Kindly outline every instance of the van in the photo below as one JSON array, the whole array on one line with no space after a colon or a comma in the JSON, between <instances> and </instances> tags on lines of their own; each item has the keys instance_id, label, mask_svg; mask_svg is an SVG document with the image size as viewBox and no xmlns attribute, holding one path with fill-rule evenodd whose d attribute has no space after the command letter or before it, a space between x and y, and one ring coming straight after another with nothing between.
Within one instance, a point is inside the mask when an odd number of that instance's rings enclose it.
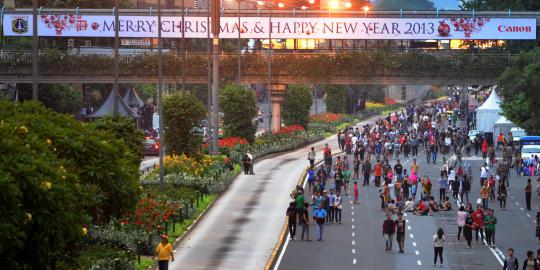
<instances>
[{"instance_id":1,"label":"van","mask_svg":"<svg viewBox=\"0 0 540 270\"><path fill-rule=\"evenodd\" d=\"M518 143L521 137L527 136L527 134L525 130L521 128L517 127L512 127L510 131L510 134L511 132L513 138L513 142Z\"/></svg>"}]
</instances>

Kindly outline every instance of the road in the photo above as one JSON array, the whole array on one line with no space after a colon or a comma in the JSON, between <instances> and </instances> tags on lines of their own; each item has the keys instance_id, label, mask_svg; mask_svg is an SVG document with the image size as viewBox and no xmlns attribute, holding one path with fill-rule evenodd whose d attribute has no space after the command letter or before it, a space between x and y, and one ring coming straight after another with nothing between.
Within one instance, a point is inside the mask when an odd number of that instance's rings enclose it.
<instances>
[{"instance_id":1,"label":"road","mask_svg":"<svg viewBox=\"0 0 540 270\"><path fill-rule=\"evenodd\" d=\"M290 200L289 194L295 187L299 178L308 165L307 156L309 147L314 146L317 151L317 156L322 158L322 149L325 143L330 143L331 147L337 151L337 144L335 136L298 150L269 158L255 163L254 171L257 175L239 175L225 193L216 201L214 205L193 230L176 248L176 259L168 269L263 269L275 247L284 224L285 212Z\"/></svg>"},{"instance_id":2,"label":"road","mask_svg":"<svg viewBox=\"0 0 540 270\"><path fill-rule=\"evenodd\" d=\"M415 216L410 213L406 214L407 227L404 254L397 253L397 243L394 241L394 251L391 255L384 252L384 241L382 237L382 223L386 214L380 210L380 201L376 187L359 187L360 205L352 205L351 198L344 200L343 221L341 225L332 224L325 227L325 235L322 242L313 241L309 242L297 240L287 242L276 269L284 270L291 269L361 269L365 270L392 269L433 269L433 247L432 238L438 228L444 228L447 240L444 249L444 267L451 269L502 269L503 257L509 247L515 248L520 264L526 258L525 251L539 248L534 236L534 219L540 198L533 192L533 212L524 210L525 198L523 190L527 177L519 177L512 171L507 206L507 210L500 210L498 201L489 202L489 207L494 209L498 222L496 230L496 240L497 248L493 249L480 245L475 245L473 232L473 249L466 249L465 241L457 242L456 210L458 202L453 201L453 211L435 213L431 216ZM426 164L424 151L418 157L420 168L420 176L427 175L434 180L433 195L438 198L439 189L436 183L440 165ZM477 157L466 157L466 161L472 163L474 176L470 198L474 204L479 195L479 179L481 159ZM401 160L405 168L410 169L411 159L405 159L401 154ZM310 231L313 240L315 233L315 225L311 224ZM391 164L395 165L395 158Z\"/></svg>"}]
</instances>

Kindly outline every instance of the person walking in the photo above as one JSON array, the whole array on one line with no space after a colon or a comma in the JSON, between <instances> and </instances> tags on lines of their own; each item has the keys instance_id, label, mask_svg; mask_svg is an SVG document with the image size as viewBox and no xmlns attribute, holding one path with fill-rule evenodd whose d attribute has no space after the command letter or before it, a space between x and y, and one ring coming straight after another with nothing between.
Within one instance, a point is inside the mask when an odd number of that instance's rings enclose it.
<instances>
[{"instance_id":1,"label":"person walking","mask_svg":"<svg viewBox=\"0 0 540 270\"><path fill-rule=\"evenodd\" d=\"M309 207L309 203L305 202L307 203L304 203L304 207L301 212L300 219L300 223L302 227L301 238L302 242L304 239L304 235L306 236L306 240L308 241L312 241L310 240L309 231L309 213L308 209Z\"/></svg>"},{"instance_id":2,"label":"person walking","mask_svg":"<svg viewBox=\"0 0 540 270\"><path fill-rule=\"evenodd\" d=\"M369 186L370 177L371 171L372 169L371 164L369 159L366 159L363 164L362 167L363 176L364 176L363 186ZM379 168L379 173L380 173L380 169ZM377 177L376 173L375 176ZM379 174L379 179L380 177L380 175ZM379 164L378 162L377 164Z\"/></svg>"},{"instance_id":3,"label":"person walking","mask_svg":"<svg viewBox=\"0 0 540 270\"><path fill-rule=\"evenodd\" d=\"M527 260L526 258L523 264L523 270L537 270L539 269L539 265L536 259L535 259L533 251L529 250L526 254L527 254Z\"/></svg>"},{"instance_id":4,"label":"person walking","mask_svg":"<svg viewBox=\"0 0 540 270\"><path fill-rule=\"evenodd\" d=\"M313 214L314 221L316 222L317 226L317 239L318 241L322 241L324 228L325 221L327 216L327 211L322 207L320 207L316 209Z\"/></svg>"},{"instance_id":5,"label":"person walking","mask_svg":"<svg viewBox=\"0 0 540 270\"><path fill-rule=\"evenodd\" d=\"M476 244L478 244L478 237L480 234L481 238L481 243L485 242L484 241L484 221L485 217L482 205L477 205L477 209L473 214L473 219L475 231L475 234Z\"/></svg>"},{"instance_id":6,"label":"person walking","mask_svg":"<svg viewBox=\"0 0 540 270\"><path fill-rule=\"evenodd\" d=\"M500 182L499 180L498 193L498 197L497 195L500 204L500 208L504 210L506 210L507 193L506 186L503 180L501 180Z\"/></svg>"},{"instance_id":7,"label":"person walking","mask_svg":"<svg viewBox=\"0 0 540 270\"><path fill-rule=\"evenodd\" d=\"M531 195L532 189L531 180L529 177L527 180L527 184L524 190L525 192L526 208L529 212L531 209Z\"/></svg>"},{"instance_id":8,"label":"person walking","mask_svg":"<svg viewBox=\"0 0 540 270\"><path fill-rule=\"evenodd\" d=\"M353 193L354 191L354 204L358 204L360 202L358 201L359 197L358 184L357 180L354 180Z\"/></svg>"},{"instance_id":9,"label":"person walking","mask_svg":"<svg viewBox=\"0 0 540 270\"><path fill-rule=\"evenodd\" d=\"M385 244L386 248L385 251L386 253L390 253L392 252L392 248L393 236L395 232L395 223L393 219L392 221L392 214L388 213L386 215L386 219L383 223L383 228L382 233L385 240Z\"/></svg>"},{"instance_id":10,"label":"person walking","mask_svg":"<svg viewBox=\"0 0 540 270\"><path fill-rule=\"evenodd\" d=\"M342 197L340 191L337 191L335 195L334 204L334 218L336 222L336 223L341 224L342 222L342 204L343 202Z\"/></svg>"},{"instance_id":11,"label":"person walking","mask_svg":"<svg viewBox=\"0 0 540 270\"><path fill-rule=\"evenodd\" d=\"M439 200L441 203L446 196L446 189L448 184L448 180L444 176L440 176L437 182L438 182L440 192L439 193Z\"/></svg>"},{"instance_id":12,"label":"person walking","mask_svg":"<svg viewBox=\"0 0 540 270\"><path fill-rule=\"evenodd\" d=\"M467 217L467 213L465 210L464 206L462 204L459 209L457 213L457 220L458 232L457 237L458 241L461 241L461 235L464 228L466 219ZM465 234L465 232L462 233Z\"/></svg>"},{"instance_id":13,"label":"person walking","mask_svg":"<svg viewBox=\"0 0 540 270\"><path fill-rule=\"evenodd\" d=\"M286 211L286 215L288 218L288 227L290 235L290 239L292 242L295 238L296 228L296 222L297 224L296 217L297 216L296 203L292 201Z\"/></svg>"},{"instance_id":14,"label":"person walking","mask_svg":"<svg viewBox=\"0 0 540 270\"><path fill-rule=\"evenodd\" d=\"M399 253L404 253L404 245L406 228L406 222L402 217L403 215L400 211L398 214L398 218L395 222L396 232L396 240L398 244L399 249Z\"/></svg>"},{"instance_id":15,"label":"person walking","mask_svg":"<svg viewBox=\"0 0 540 270\"><path fill-rule=\"evenodd\" d=\"M474 228L474 222L471 213L467 213L467 215L465 221L465 225L463 229L463 233L465 237L467 244L467 248L471 249L472 236L472 232Z\"/></svg>"},{"instance_id":16,"label":"person walking","mask_svg":"<svg viewBox=\"0 0 540 270\"><path fill-rule=\"evenodd\" d=\"M490 247L495 247L495 230L497 222L496 218L493 214L493 210L491 209L487 209L487 214L484 221L487 244Z\"/></svg>"},{"instance_id":17,"label":"person walking","mask_svg":"<svg viewBox=\"0 0 540 270\"><path fill-rule=\"evenodd\" d=\"M437 233L433 236L434 248L434 261L433 266L436 266L437 261L437 257L441 258L440 259L440 265L442 268L443 262L443 250L445 239L444 232L442 228L438 228Z\"/></svg>"},{"instance_id":18,"label":"person walking","mask_svg":"<svg viewBox=\"0 0 540 270\"><path fill-rule=\"evenodd\" d=\"M503 270L518 270L519 268L518 258L514 257L514 250L513 248L509 248L507 251L507 256L504 261L503 268Z\"/></svg>"},{"instance_id":19,"label":"person walking","mask_svg":"<svg viewBox=\"0 0 540 270\"><path fill-rule=\"evenodd\" d=\"M158 269L161 270L168 270L168 266L169 260L174 261L173 247L172 246L168 241L168 236L164 234L164 235L161 236L162 242L158 244L157 248L156 246L155 254L157 258L158 262Z\"/></svg>"},{"instance_id":20,"label":"person walking","mask_svg":"<svg viewBox=\"0 0 540 270\"><path fill-rule=\"evenodd\" d=\"M308 158L310 165L310 166L314 166L315 159L316 157L316 153L314 147L311 147L311 149L308 154Z\"/></svg>"}]
</instances>

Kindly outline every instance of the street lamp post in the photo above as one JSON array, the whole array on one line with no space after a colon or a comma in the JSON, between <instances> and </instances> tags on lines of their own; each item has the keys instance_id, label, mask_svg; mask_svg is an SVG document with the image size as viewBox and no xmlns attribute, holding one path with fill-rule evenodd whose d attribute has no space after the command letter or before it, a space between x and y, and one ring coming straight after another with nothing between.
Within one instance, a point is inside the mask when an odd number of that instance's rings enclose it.
<instances>
[{"instance_id":1,"label":"street lamp post","mask_svg":"<svg viewBox=\"0 0 540 270\"><path fill-rule=\"evenodd\" d=\"M119 111L118 106L119 106L118 102L119 88L119 0L115 0L114 14L115 18L114 27L115 34L114 41L114 51L113 55L114 61L114 74L113 95L113 116L117 116Z\"/></svg>"},{"instance_id":2,"label":"street lamp post","mask_svg":"<svg viewBox=\"0 0 540 270\"><path fill-rule=\"evenodd\" d=\"M182 8L181 21L182 19L181 25L182 23L182 51L183 49L182 56L182 90L185 90L186 74L186 66L187 52L186 48L185 31L185 0L181 1Z\"/></svg>"},{"instance_id":3,"label":"street lamp post","mask_svg":"<svg viewBox=\"0 0 540 270\"><path fill-rule=\"evenodd\" d=\"M163 72L162 43L161 18L161 0L158 0L158 80L159 78L158 87L158 91L159 113L159 137L160 141L159 156L160 183L160 191L164 193L164 144L164 135L163 131L164 127L163 104Z\"/></svg>"},{"instance_id":4,"label":"street lamp post","mask_svg":"<svg viewBox=\"0 0 540 270\"><path fill-rule=\"evenodd\" d=\"M219 140L219 127L220 123L219 118L219 97L218 93L219 87L219 42L220 20L220 0L213 0L212 21L212 31L213 35L212 46L213 50L212 55L212 69L213 73L212 80L212 101L213 105L212 110L213 121L212 126L213 130L212 137L212 148L214 156L219 154L218 138Z\"/></svg>"},{"instance_id":5,"label":"street lamp post","mask_svg":"<svg viewBox=\"0 0 540 270\"><path fill-rule=\"evenodd\" d=\"M268 139L270 142L270 136L272 132L272 114L271 95L272 73L272 53L273 49L272 42L272 8L268 9L269 13L269 33L268 52L267 71L268 71L267 76L268 81L267 84L267 91L268 113L268 129L267 136L268 134Z\"/></svg>"},{"instance_id":6,"label":"street lamp post","mask_svg":"<svg viewBox=\"0 0 540 270\"><path fill-rule=\"evenodd\" d=\"M240 12L241 4L241 0L237 0L238 8L237 12L238 18L238 38L237 42L238 56L237 54L238 60L237 58L238 62L237 81L237 84L241 85L242 69L242 63L241 44L241 21Z\"/></svg>"},{"instance_id":7,"label":"street lamp post","mask_svg":"<svg viewBox=\"0 0 540 270\"><path fill-rule=\"evenodd\" d=\"M212 129L212 115L211 111L212 105L212 82L211 84L212 76L211 48L210 29L210 1L208 0L206 1L207 9L207 98L208 116L206 132L207 138L210 138ZM208 152L213 154L212 145L214 144L208 143Z\"/></svg>"},{"instance_id":8,"label":"street lamp post","mask_svg":"<svg viewBox=\"0 0 540 270\"><path fill-rule=\"evenodd\" d=\"M33 21L32 26L33 24L32 47L32 100L38 100L38 56L38 28L37 30L38 25L37 22L38 18L37 14L38 0L33 0Z\"/></svg>"}]
</instances>

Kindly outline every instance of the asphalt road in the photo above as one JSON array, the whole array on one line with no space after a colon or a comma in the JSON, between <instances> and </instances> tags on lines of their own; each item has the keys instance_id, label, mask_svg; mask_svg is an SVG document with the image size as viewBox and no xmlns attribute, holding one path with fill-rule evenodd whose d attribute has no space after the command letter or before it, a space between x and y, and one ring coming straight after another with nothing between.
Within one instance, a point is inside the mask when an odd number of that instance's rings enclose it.
<instances>
[{"instance_id":1,"label":"asphalt road","mask_svg":"<svg viewBox=\"0 0 540 270\"><path fill-rule=\"evenodd\" d=\"M384 252L384 240L382 236L382 223L385 218L385 212L381 211L377 188L372 186L366 187L359 186L359 205L352 205L352 197L344 199L343 214L343 221L341 225L334 224L325 226L325 234L322 241L300 241L299 229L297 233L297 240L287 242L276 269L284 270L289 269L363 269L367 270L390 269L433 269L433 248L432 237L440 226L445 232L447 241L444 248L444 267L452 269L502 269L502 263L507 249L513 247L521 265L527 250L535 250L540 247L534 236L535 227L534 218L540 199L533 191L532 211L524 210L525 200L524 189L527 177L516 176L515 171L511 171L507 210L500 210L498 201L489 202L489 207L494 209L498 222L496 229L496 240L497 248L489 248L481 244L476 245L473 237L473 249L467 249L464 240L457 242L456 214L459 202L452 201L453 210L449 212L439 212L429 216L415 216L410 213L406 214L407 227L404 254L399 254L397 244L394 240L393 253L389 254ZM436 183L441 164L426 164L425 152L421 151L417 158L420 168L420 176L427 175L434 181L433 195L438 198L439 189ZM473 167L474 176L470 198L474 205L479 195L479 182L481 159L477 157L467 157L466 159ZM405 159L401 154L401 161L409 171L413 158ZM315 238L316 225L310 224L311 239ZM395 165L395 157L390 164ZM533 179L533 190L535 185Z\"/></svg>"}]
</instances>

